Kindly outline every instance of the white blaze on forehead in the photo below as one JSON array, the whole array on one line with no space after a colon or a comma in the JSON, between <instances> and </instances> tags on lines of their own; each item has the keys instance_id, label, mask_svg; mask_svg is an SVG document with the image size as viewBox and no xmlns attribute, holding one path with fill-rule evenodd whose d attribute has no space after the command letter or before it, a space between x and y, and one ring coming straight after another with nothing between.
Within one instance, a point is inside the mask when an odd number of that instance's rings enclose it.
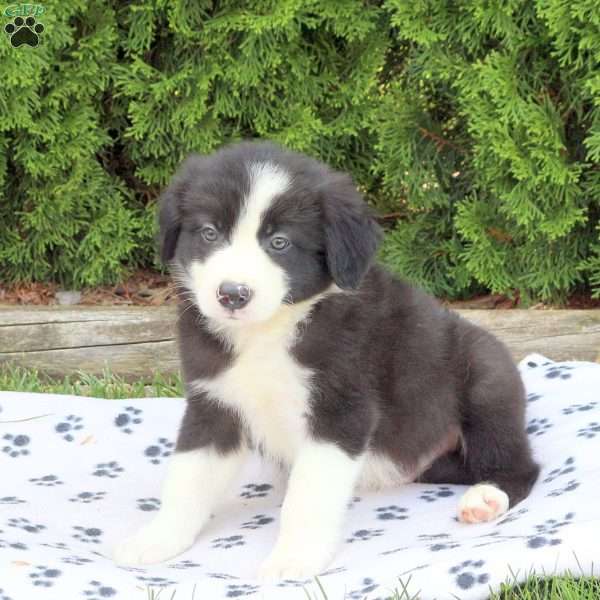
<instances>
[{"instance_id":1,"label":"white blaze on forehead","mask_svg":"<svg viewBox=\"0 0 600 600\"><path fill-rule=\"evenodd\" d=\"M265 213L277 198L290 187L291 181L289 174L276 165L266 162L252 164L247 167L249 182L247 195L243 198L240 213L227 243L213 253L204 261L192 261L190 266L191 286L199 306L204 315L212 319L211 324L220 330L224 327L228 329L242 323L265 321L273 317L280 308L289 291L287 275L283 268L273 261L260 243L258 235ZM223 307L218 304L216 291L225 280L247 285L251 289L252 297L248 305L239 311L239 319L235 321L227 320L228 315Z\"/></svg>"},{"instance_id":2,"label":"white blaze on forehead","mask_svg":"<svg viewBox=\"0 0 600 600\"><path fill-rule=\"evenodd\" d=\"M287 190L290 185L290 178L287 173L277 166L271 163L254 163L247 168L250 180L250 187L249 194L245 199L243 209L232 235L232 244L241 239L246 242L256 238L264 214L276 198Z\"/></svg>"}]
</instances>

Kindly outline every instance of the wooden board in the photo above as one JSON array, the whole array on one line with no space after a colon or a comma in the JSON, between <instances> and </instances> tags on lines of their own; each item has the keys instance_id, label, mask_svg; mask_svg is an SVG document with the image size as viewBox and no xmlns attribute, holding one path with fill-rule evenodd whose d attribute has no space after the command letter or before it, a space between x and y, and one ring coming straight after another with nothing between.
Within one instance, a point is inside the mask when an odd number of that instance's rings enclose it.
<instances>
[{"instance_id":1,"label":"wooden board","mask_svg":"<svg viewBox=\"0 0 600 600\"><path fill-rule=\"evenodd\" d=\"M174 337L175 316L174 307L28 307L0 306L0 364L9 363L35 368L53 375L63 375L79 371L98 373L107 368L129 379L146 377L157 371L170 374L178 370L177 346ZM457 311L464 317L490 330L506 343L516 361L531 352L537 352L556 360L569 360L573 359L600 362L600 310L464 310Z\"/></svg>"}]
</instances>

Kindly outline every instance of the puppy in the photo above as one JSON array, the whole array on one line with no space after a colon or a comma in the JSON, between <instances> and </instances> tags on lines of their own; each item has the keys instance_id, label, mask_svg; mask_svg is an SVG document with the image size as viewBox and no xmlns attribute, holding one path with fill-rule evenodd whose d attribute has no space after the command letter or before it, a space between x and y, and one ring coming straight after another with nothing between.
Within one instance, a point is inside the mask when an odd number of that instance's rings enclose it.
<instances>
[{"instance_id":1,"label":"puppy","mask_svg":"<svg viewBox=\"0 0 600 600\"><path fill-rule=\"evenodd\" d=\"M116 549L116 561L132 565L162 562L190 548L251 449L290 468L277 543L260 571L264 579L300 579L320 573L334 557L348 503L357 484L373 488L419 482L471 485L458 504L458 519L469 524L492 520L527 496L538 475L524 428L524 387L506 348L493 336L439 305L437 301L372 264L380 236L377 225L349 177L314 160L267 143L243 143L230 146L208 157L191 156L161 198L159 219L162 260L170 264L179 289L179 346L188 404L163 488L161 509L154 520Z\"/></svg>"}]
</instances>

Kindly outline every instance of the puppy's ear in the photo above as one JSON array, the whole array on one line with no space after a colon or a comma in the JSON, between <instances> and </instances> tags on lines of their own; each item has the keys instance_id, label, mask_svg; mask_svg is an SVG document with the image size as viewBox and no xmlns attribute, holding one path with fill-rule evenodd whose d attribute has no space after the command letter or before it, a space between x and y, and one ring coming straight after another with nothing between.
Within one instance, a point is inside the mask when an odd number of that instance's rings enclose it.
<instances>
[{"instance_id":1,"label":"puppy's ear","mask_svg":"<svg viewBox=\"0 0 600 600\"><path fill-rule=\"evenodd\" d=\"M181 227L181 203L186 190L192 182L194 172L202 159L194 155L188 158L182 165L167 188L162 192L159 202L158 220L159 224L159 231L158 240L160 259L166 264L174 258Z\"/></svg>"},{"instance_id":2,"label":"puppy's ear","mask_svg":"<svg viewBox=\"0 0 600 600\"><path fill-rule=\"evenodd\" d=\"M323 203L324 208L326 257L329 271L335 283L342 289L356 289L367 271L378 247L381 236L381 232L369 208L358 192L350 177L344 174L336 173L326 185Z\"/></svg>"}]
</instances>

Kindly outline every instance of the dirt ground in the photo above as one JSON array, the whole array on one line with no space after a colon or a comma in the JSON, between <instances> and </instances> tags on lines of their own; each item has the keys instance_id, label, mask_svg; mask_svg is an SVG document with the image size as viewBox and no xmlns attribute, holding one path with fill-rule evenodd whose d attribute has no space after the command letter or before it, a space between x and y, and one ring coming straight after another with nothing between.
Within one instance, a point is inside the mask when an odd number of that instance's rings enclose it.
<instances>
[{"instance_id":1,"label":"dirt ground","mask_svg":"<svg viewBox=\"0 0 600 600\"><path fill-rule=\"evenodd\" d=\"M118 285L109 285L82 289L78 305L119 305L156 306L172 304L176 301L172 284L169 276L146 270L140 270ZM0 303L15 305L60 305L60 287L56 284L32 283L27 284L5 285L0 283ZM519 298L512 299L504 295L496 294L486 294L466 300L446 302L455 308L505 309L521 307ZM593 299L583 294L574 294L562 308L580 309L600 308L600 299ZM545 309L553 307L541 303L531 308Z\"/></svg>"}]
</instances>

